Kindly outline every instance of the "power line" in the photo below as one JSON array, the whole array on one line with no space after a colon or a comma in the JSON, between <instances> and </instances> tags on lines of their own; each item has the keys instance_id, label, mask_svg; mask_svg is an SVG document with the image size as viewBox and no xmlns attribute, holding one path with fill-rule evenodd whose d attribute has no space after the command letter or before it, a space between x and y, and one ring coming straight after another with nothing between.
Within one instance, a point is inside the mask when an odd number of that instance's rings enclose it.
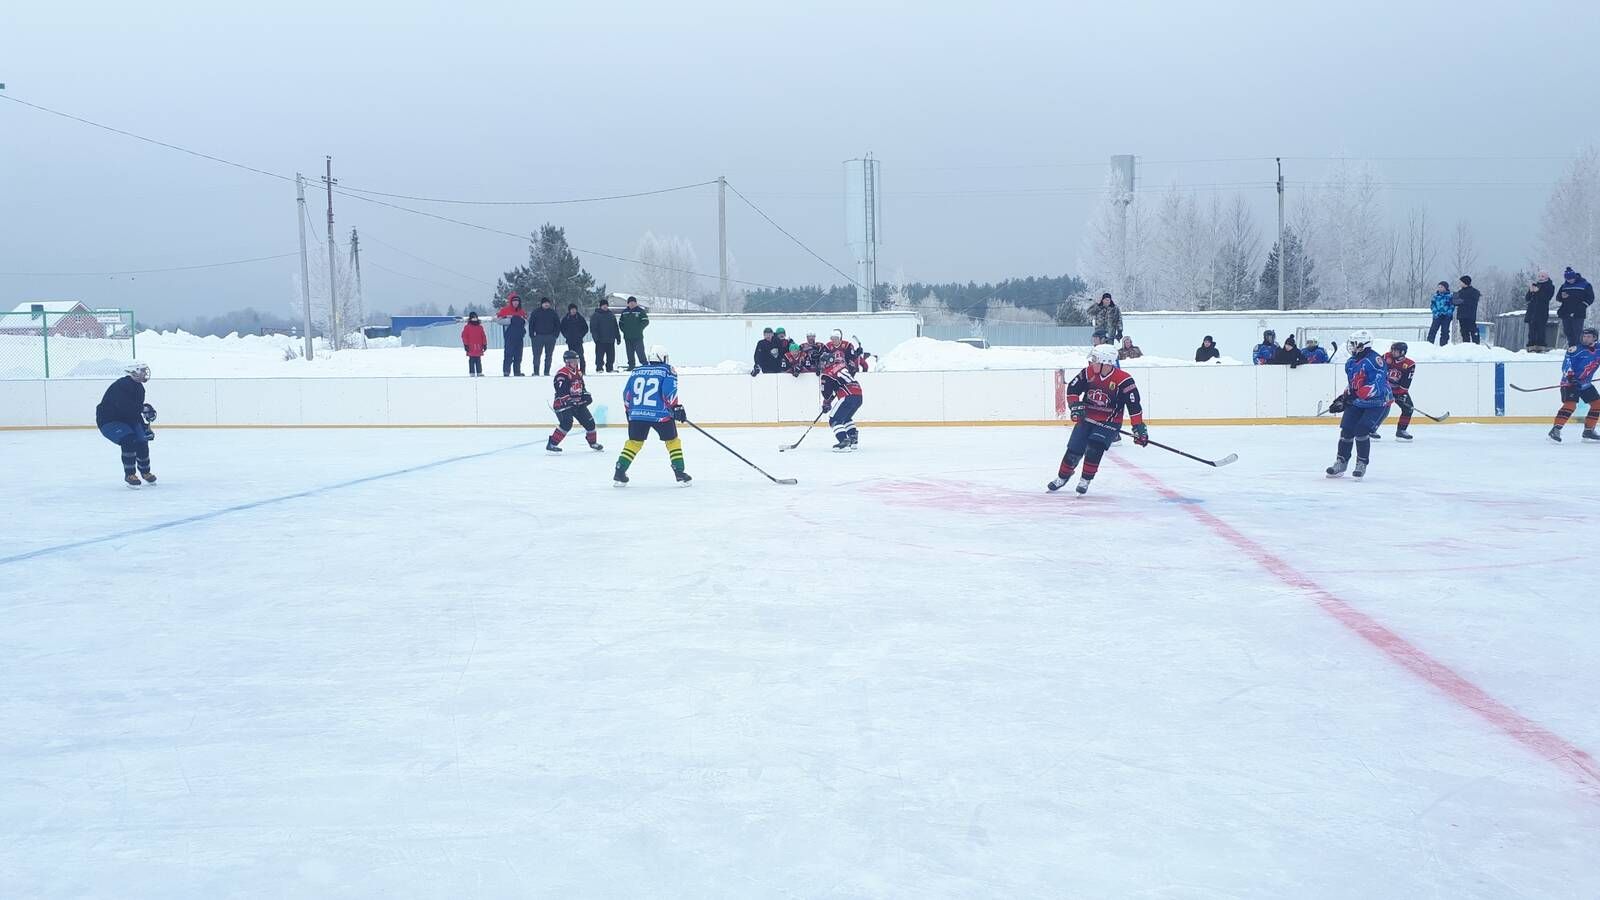
<instances>
[{"instance_id":1,"label":"power line","mask_svg":"<svg viewBox=\"0 0 1600 900\"><path fill-rule=\"evenodd\" d=\"M375 191L343 186L347 190L360 194L412 201L464 205L497 206L543 206L594 203L651 196L688 190L717 184L716 179L692 184L659 189L592 197L549 200L474 200L425 197Z\"/></svg>"},{"instance_id":2,"label":"power line","mask_svg":"<svg viewBox=\"0 0 1600 900\"><path fill-rule=\"evenodd\" d=\"M742 201L786 237L809 254L859 288L870 290L827 260L818 254L781 226L740 192L732 184L728 184L728 188Z\"/></svg>"},{"instance_id":3,"label":"power line","mask_svg":"<svg viewBox=\"0 0 1600 900\"><path fill-rule=\"evenodd\" d=\"M366 259L366 265L384 272L409 279L429 284L457 293L466 293L466 289L456 285L449 285L426 278L388 268L379 264Z\"/></svg>"},{"instance_id":4,"label":"power line","mask_svg":"<svg viewBox=\"0 0 1600 900\"><path fill-rule=\"evenodd\" d=\"M0 94L0 99L5 100L47 113L140 141L260 175L293 183L293 177L268 171L134 133L36 104L5 94Z\"/></svg>"},{"instance_id":5,"label":"power line","mask_svg":"<svg viewBox=\"0 0 1600 900\"><path fill-rule=\"evenodd\" d=\"M153 274L218 268L295 257L299 255L299 250L289 253L222 262L151 269L107 271L95 272L0 272L0 276L23 277L89 277L123 275Z\"/></svg>"},{"instance_id":6,"label":"power line","mask_svg":"<svg viewBox=\"0 0 1600 900\"><path fill-rule=\"evenodd\" d=\"M409 258L458 277L480 284L494 285L495 283L459 272L416 255L369 235L368 240L380 245Z\"/></svg>"}]
</instances>

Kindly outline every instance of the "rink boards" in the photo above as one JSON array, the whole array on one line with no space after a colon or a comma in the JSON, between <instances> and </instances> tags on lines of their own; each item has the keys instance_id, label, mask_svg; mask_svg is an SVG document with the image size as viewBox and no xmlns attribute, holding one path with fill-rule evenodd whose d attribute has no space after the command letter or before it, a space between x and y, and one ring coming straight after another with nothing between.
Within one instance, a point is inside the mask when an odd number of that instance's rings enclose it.
<instances>
[{"instance_id":1,"label":"rink boards","mask_svg":"<svg viewBox=\"0 0 1600 900\"><path fill-rule=\"evenodd\" d=\"M150 400L160 411L159 427L382 427L521 426L554 422L548 378L397 377L393 378L237 378L156 380L148 387ZM1139 382L1148 419L1159 424L1290 424L1313 420L1319 404L1343 390L1343 366L1183 366L1146 368L1127 365ZM861 421L910 425L1018 424L1057 421L1065 416L1064 385L1073 372L1043 369L865 373L860 378L866 394ZM1547 360L1503 363L1431 363L1419 367L1412 394L1419 407L1435 415L1451 414L1452 421L1530 422L1547 420L1558 403L1556 392L1524 393L1509 389L1510 382L1529 388L1554 384L1559 378L1559 356ZM682 374L680 394L693 419L703 424L756 425L810 421L820 408L817 381L813 375ZM92 380L0 381L0 429L90 427L106 383ZM596 418L603 425L619 424L625 374L588 376Z\"/></svg>"}]
</instances>

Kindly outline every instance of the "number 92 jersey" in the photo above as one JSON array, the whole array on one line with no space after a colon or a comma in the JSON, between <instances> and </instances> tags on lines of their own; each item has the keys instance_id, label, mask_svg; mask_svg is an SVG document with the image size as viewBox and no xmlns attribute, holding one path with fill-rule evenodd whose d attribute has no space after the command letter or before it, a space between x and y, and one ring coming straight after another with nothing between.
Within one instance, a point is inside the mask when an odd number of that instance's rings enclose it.
<instances>
[{"instance_id":1,"label":"number 92 jersey","mask_svg":"<svg viewBox=\"0 0 1600 900\"><path fill-rule=\"evenodd\" d=\"M634 422L657 422L672 419L672 409L678 405L677 390L678 379L675 370L665 363L650 363L634 369L625 384L623 401L628 420Z\"/></svg>"}]
</instances>

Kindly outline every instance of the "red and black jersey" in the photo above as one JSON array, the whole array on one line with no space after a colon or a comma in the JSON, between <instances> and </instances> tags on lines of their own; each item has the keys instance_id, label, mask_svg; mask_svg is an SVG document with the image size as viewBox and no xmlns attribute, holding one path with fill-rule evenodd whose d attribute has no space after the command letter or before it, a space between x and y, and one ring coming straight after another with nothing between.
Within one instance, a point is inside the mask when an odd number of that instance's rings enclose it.
<instances>
[{"instance_id":1,"label":"red and black jersey","mask_svg":"<svg viewBox=\"0 0 1600 900\"><path fill-rule=\"evenodd\" d=\"M1387 378L1393 395L1408 394L1415 372L1415 362L1406 356L1396 360L1391 355L1385 354L1384 361L1387 372Z\"/></svg>"},{"instance_id":2,"label":"red and black jersey","mask_svg":"<svg viewBox=\"0 0 1600 900\"><path fill-rule=\"evenodd\" d=\"M831 340L823 346L826 356L834 361L842 362L857 370L866 370L866 355L853 345L849 340Z\"/></svg>"},{"instance_id":3,"label":"red and black jersey","mask_svg":"<svg viewBox=\"0 0 1600 900\"><path fill-rule=\"evenodd\" d=\"M1085 417L1098 422L1109 422L1119 418L1124 408L1129 415L1129 421L1136 425L1142 423L1142 406L1138 389L1133 377L1122 369L1113 369L1103 377L1090 370L1098 370L1099 365L1091 365L1078 373L1067 388L1068 402L1074 405L1082 403Z\"/></svg>"},{"instance_id":4,"label":"red and black jersey","mask_svg":"<svg viewBox=\"0 0 1600 900\"><path fill-rule=\"evenodd\" d=\"M560 369L554 377L554 389L555 393L553 408L558 411L574 408L583 405L583 398L586 392L582 373L576 364L569 364Z\"/></svg>"},{"instance_id":5,"label":"red and black jersey","mask_svg":"<svg viewBox=\"0 0 1600 900\"><path fill-rule=\"evenodd\" d=\"M825 402L850 396L863 397L862 388L855 378L853 371L843 362L834 359L826 364L820 373L821 393Z\"/></svg>"}]
</instances>

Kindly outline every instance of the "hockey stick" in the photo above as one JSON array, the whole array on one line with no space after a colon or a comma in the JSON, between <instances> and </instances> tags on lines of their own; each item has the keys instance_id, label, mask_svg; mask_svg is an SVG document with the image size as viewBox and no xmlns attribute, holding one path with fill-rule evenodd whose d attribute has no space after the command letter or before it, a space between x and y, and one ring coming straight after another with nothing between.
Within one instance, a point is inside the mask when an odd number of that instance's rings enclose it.
<instances>
[{"instance_id":1,"label":"hockey stick","mask_svg":"<svg viewBox=\"0 0 1600 900\"><path fill-rule=\"evenodd\" d=\"M799 439L791 445L779 445L778 450L782 452L795 449L801 444L809 433L820 421L822 417L826 414L826 409L819 414L803 433Z\"/></svg>"},{"instance_id":2,"label":"hockey stick","mask_svg":"<svg viewBox=\"0 0 1600 900\"><path fill-rule=\"evenodd\" d=\"M1508 385L1512 388L1520 392L1537 392L1561 388L1561 384L1534 388L1524 388L1514 384Z\"/></svg>"},{"instance_id":3,"label":"hockey stick","mask_svg":"<svg viewBox=\"0 0 1600 900\"><path fill-rule=\"evenodd\" d=\"M862 343L858 335L852 333L851 337L854 339L856 349L860 352L872 357L872 358L876 363L879 359L878 355L874 353L869 353L862 348Z\"/></svg>"},{"instance_id":4,"label":"hockey stick","mask_svg":"<svg viewBox=\"0 0 1600 900\"><path fill-rule=\"evenodd\" d=\"M1434 416L1414 406L1413 411L1437 423L1441 423L1447 420L1451 414L1447 411L1443 416Z\"/></svg>"},{"instance_id":5,"label":"hockey stick","mask_svg":"<svg viewBox=\"0 0 1600 900\"><path fill-rule=\"evenodd\" d=\"M1214 467L1220 467L1232 464L1238 460L1238 456L1235 452L1217 460L1212 460L1191 454L1153 440L1148 440L1148 444L1206 465ZM1104 429L1117 432L1130 437L1136 437L1133 433L1107 425L1089 420L1093 424Z\"/></svg>"},{"instance_id":6,"label":"hockey stick","mask_svg":"<svg viewBox=\"0 0 1600 900\"><path fill-rule=\"evenodd\" d=\"M692 421L685 419L685 423L760 473L776 484L793 485L798 483L797 479L791 478L780 479L773 476L719 440Z\"/></svg>"}]
</instances>

